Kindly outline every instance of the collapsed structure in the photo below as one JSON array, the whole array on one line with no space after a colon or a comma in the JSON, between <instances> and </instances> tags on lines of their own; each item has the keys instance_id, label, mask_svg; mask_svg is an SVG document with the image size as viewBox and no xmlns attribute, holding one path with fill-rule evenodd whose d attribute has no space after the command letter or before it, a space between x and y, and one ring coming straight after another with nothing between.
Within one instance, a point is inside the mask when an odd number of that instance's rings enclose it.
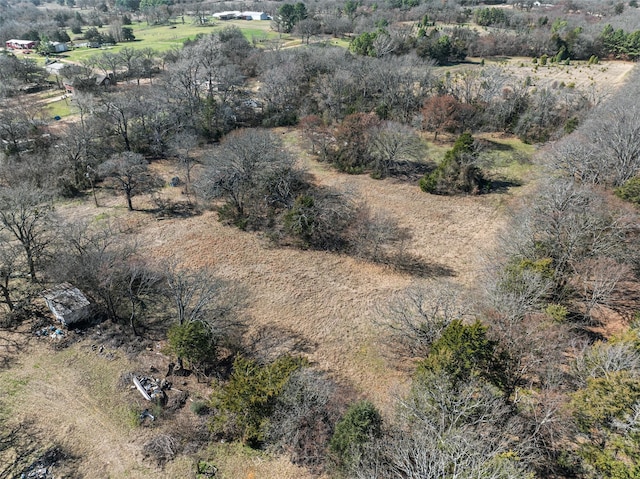
<instances>
[{"instance_id":1,"label":"collapsed structure","mask_svg":"<svg viewBox=\"0 0 640 479\"><path fill-rule=\"evenodd\" d=\"M92 306L90 302L79 289L66 282L57 285L50 289L43 291L42 295L45 300L47 305L58 321L60 321L63 325L68 326L87 320L91 316L92 310Z\"/></svg>"}]
</instances>

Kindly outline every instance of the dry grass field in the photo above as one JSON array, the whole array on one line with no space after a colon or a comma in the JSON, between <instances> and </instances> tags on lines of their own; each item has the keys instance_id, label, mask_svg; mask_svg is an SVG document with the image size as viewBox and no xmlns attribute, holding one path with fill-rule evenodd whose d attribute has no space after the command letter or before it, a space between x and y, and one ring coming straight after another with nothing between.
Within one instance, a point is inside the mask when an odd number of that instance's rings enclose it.
<instances>
[{"instance_id":1,"label":"dry grass field","mask_svg":"<svg viewBox=\"0 0 640 479\"><path fill-rule=\"evenodd\" d=\"M590 100L601 101L609 95L626 80L627 75L635 65L635 62L614 61L607 61L591 65L584 61L573 61L568 65L549 63L545 66L533 64L531 58L525 57L511 57L500 59L486 59L486 65L496 65L524 80L528 78L532 87L545 88L556 88L580 89L588 95Z\"/></svg>"},{"instance_id":2,"label":"dry grass field","mask_svg":"<svg viewBox=\"0 0 640 479\"><path fill-rule=\"evenodd\" d=\"M317 183L348 191L374 209L396 218L413 236L406 249L424 263L426 274L419 277L340 254L275 247L266 237L219 223L215 212L206 211L196 217L159 219L146 211L127 212L123 198L99 190L100 208L96 208L91 201L63 203L57 208L62 216L91 219L110 219L127 225L130 233L158 262L174 257L190 267L212 266L220 276L243 292L243 314L248 320L250 337L260 337L274 355L292 347L306 355L313 365L351 388L353 396L370 398L388 416L393 414L394 397L406 390L409 380L408 369L392 362L381 339L385 333L378 324L379 310L394 293L416 283L431 285L448 282L470 288L482 282L484 253L492 249L500 230L506 226L509 207L534 183L534 173L526 165L510 164L499 173L522 180L524 185L477 197L441 197L422 193L414 182L345 175L309 157L300 146L300 139L294 130L281 129L282 138ZM153 436L193 427L197 418L186 405L180 412L143 426L136 425L136 414L146 406L136 392L119 383L124 372L156 370L162 374L171 359L162 354L162 344L153 343L152 350L132 359L119 349L100 354L91 348L96 338L82 337L67 349L57 349L54 341L24 332L0 342L0 355L7 365L0 373L0 416L12 424L28 424L27 432L43 448L56 443L72 454L56 470L65 477L116 478L188 478L194 475L196 457L183 455L162 469L143 457L143 445ZM228 444L214 444L198 455L217 465L220 478L306 479L312 477L283 457L274 457ZM567 86L585 66L539 67L536 74L531 65L512 59L504 67L523 76L532 75L535 82L564 82ZM617 62L587 68L600 84L616 87L633 65ZM504 144L506 151L531 153L533 149L513 139L483 134L485 140ZM205 399L210 387L191 378L176 386ZM151 167L166 180L180 173L171 161L154 162ZM176 200L183 199L179 188L165 187L159 195ZM135 197L134 205L142 209L152 207L151 198ZM432 159L437 161L447 146L441 143L432 147Z\"/></svg>"},{"instance_id":3,"label":"dry grass field","mask_svg":"<svg viewBox=\"0 0 640 479\"><path fill-rule=\"evenodd\" d=\"M189 218L157 219L147 212L126 212L123 198L100 194L100 209L88 202L60 206L61 215L100 218L110 217L128 224L132 233L155 259L176 258L192 267L213 266L220 276L244 291L244 313L249 320L250 335L273 338L274 353L295 344L310 360L313 365L353 388L355 395L373 400L386 414L393 414L392 399L406 388L409 375L389 362L380 338L383 333L376 322L379 309L393 293L417 282L431 284L447 281L470 287L482 276L482 253L491 248L498 231L505 225L505 208L521 188L479 197L442 197L425 194L414 184L341 174L311 159L298 149L297 133L282 131L286 144L297 152L301 161L318 183L352 191L377 211L386 211L414 234L409 251L422 259L430 273L421 278L339 254L274 247L266 238L219 223L213 211ZM159 352L161 345L132 361L116 349L108 358L91 349L91 337L58 352L50 341L22 335L19 340L23 346L11 367L0 373L0 405L15 421L30 420L44 443L60 443L78 456L71 462L79 477L104 478L170 478L193 477L194 460L183 458L161 470L142 458L142 445L153 435L195 417L186 406L175 419L163 421L162 416L151 428L135 426L135 412L143 407L136 393L118 386L120 375L132 371L147 371L152 364L161 372L170 360ZM282 458L269 458L219 444L208 451L222 474L215 477L280 479L306 477L305 473ZM167 180L177 173L172 162L154 163L154 167ZM189 380L183 387L194 393L206 396L206 386ZM179 198L179 188L166 187L161 194ZM134 204L143 207L148 199L134 197Z\"/></svg>"}]
</instances>

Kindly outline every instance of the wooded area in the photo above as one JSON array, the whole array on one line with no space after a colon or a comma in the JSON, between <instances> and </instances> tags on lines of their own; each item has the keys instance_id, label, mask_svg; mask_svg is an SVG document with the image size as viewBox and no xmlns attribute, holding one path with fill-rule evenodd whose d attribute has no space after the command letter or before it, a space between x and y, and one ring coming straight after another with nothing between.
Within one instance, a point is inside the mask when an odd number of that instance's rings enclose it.
<instances>
[{"instance_id":1,"label":"wooded area","mask_svg":"<svg viewBox=\"0 0 640 479\"><path fill-rule=\"evenodd\" d=\"M427 0L219 3L156 0L0 2L0 93L0 478L19 477L49 461L49 476L135 477L400 478L633 478L640 475L640 313L638 307L640 172L640 70L633 63L640 55L640 10L637 3L565 0L555 2ZM58 330L41 294L63 284L92 304L89 321ZM131 379L144 370L163 378L163 402L150 406L129 394ZM146 37L168 27L176 43L153 49ZM104 430L104 444L90 436L84 415ZM69 409L47 419L58 398ZM37 42L34 48L21 48L15 39ZM72 47L68 53L54 49L55 41ZM66 433L46 431L50 421Z\"/></svg>"}]
</instances>

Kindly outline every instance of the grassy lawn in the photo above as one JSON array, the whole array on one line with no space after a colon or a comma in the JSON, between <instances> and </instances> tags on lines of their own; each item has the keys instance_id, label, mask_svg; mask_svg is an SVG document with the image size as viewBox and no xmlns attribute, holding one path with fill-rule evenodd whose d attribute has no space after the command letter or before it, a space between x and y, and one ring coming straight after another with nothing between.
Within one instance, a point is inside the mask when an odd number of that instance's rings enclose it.
<instances>
[{"instance_id":1,"label":"grassy lawn","mask_svg":"<svg viewBox=\"0 0 640 479\"><path fill-rule=\"evenodd\" d=\"M235 26L239 27L248 41L278 39L278 33L271 31L270 21L255 21L237 20L221 22L217 22L202 26L194 23L187 16L184 23L174 23L166 25L149 25L145 22L135 22L129 26L136 38L134 42L123 42L111 47L105 47L100 49L86 48L81 48L65 53L62 57L70 61L77 62L84 60L103 51L117 53L124 48L128 47L137 49L150 48L159 52L163 52L175 47L181 47L186 40L194 39L198 34L210 34L230 26ZM110 30L108 25L98 30L106 33ZM84 40L77 39L75 43L80 43Z\"/></svg>"},{"instance_id":2,"label":"grassy lawn","mask_svg":"<svg viewBox=\"0 0 640 479\"><path fill-rule=\"evenodd\" d=\"M48 103L43 109L45 113L47 119L51 119L57 116L63 118L72 115L74 112L71 105L70 99L66 99Z\"/></svg>"},{"instance_id":3,"label":"grassy lawn","mask_svg":"<svg viewBox=\"0 0 640 479\"><path fill-rule=\"evenodd\" d=\"M508 180L520 182L527 182L531 175L534 169L533 165L530 160L536 150L533 145L524 143L516 137L503 137L493 134L489 134L483 135L481 134L476 137L486 140L488 143L486 151L482 154L481 163L486 163L485 167L495 176L503 178Z\"/></svg>"}]
</instances>

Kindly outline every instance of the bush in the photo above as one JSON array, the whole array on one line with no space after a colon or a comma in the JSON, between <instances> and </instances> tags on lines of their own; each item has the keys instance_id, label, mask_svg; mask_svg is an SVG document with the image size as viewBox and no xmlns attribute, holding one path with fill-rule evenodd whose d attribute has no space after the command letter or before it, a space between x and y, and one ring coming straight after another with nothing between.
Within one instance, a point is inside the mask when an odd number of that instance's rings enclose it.
<instances>
[{"instance_id":1,"label":"bush","mask_svg":"<svg viewBox=\"0 0 640 479\"><path fill-rule=\"evenodd\" d=\"M459 320L453 320L443 332L440 338L433 342L429 355L419 366L417 372L419 376L427 372L440 373L445 372L454 384L465 382L475 376L480 376L495 383L499 383L500 371L499 362L497 358L497 343L489 339L487 334L488 328L478 321L468 325Z\"/></svg>"},{"instance_id":2,"label":"bush","mask_svg":"<svg viewBox=\"0 0 640 479\"><path fill-rule=\"evenodd\" d=\"M195 415L202 416L206 415L208 414L210 410L209 406L206 402L202 401L195 401L190 405L190 409Z\"/></svg>"},{"instance_id":3,"label":"bush","mask_svg":"<svg viewBox=\"0 0 640 479\"><path fill-rule=\"evenodd\" d=\"M347 468L357 462L361 454L361 450L364 445L372 440L381 436L382 419L379 412L371 402L365 400L354 403L350 406L340 421L336 424L334 433L330 442L330 449L336 456L341 466Z\"/></svg>"},{"instance_id":4,"label":"bush","mask_svg":"<svg viewBox=\"0 0 640 479\"><path fill-rule=\"evenodd\" d=\"M619 187L614 190L615 195L622 199L632 203L636 205L640 205L640 177L634 177L629 180Z\"/></svg>"},{"instance_id":5,"label":"bush","mask_svg":"<svg viewBox=\"0 0 640 479\"><path fill-rule=\"evenodd\" d=\"M259 447L265 439L266 432L269 427L269 420L274 408L277 399L289 380L292 373L307 364L303 358L287 356L282 357L270 364L262 366L255 361L239 356L234 362L231 376L228 383L224 387L216 388L211 399L211 406L217 412L211 426L214 432L234 439L238 438L251 447Z\"/></svg>"},{"instance_id":6,"label":"bush","mask_svg":"<svg viewBox=\"0 0 640 479\"><path fill-rule=\"evenodd\" d=\"M289 233L301 239L305 244L309 244L313 236L316 223L316 216L317 212L314 207L315 203L314 198L306 193L297 197L292 208L283 216L283 220L285 228Z\"/></svg>"},{"instance_id":7,"label":"bush","mask_svg":"<svg viewBox=\"0 0 640 479\"><path fill-rule=\"evenodd\" d=\"M271 419L267 437L267 441L277 450L288 454L293 463L305 466L320 474L324 465L328 443L331 437L334 424L338 418L337 403L335 399L336 386L322 374L303 367L292 374L290 379L277 400Z\"/></svg>"},{"instance_id":8,"label":"bush","mask_svg":"<svg viewBox=\"0 0 640 479\"><path fill-rule=\"evenodd\" d=\"M171 351L178 357L186 361L192 366L199 366L210 362L215 361L217 349L216 345L211 333L201 321L191 321L181 325L179 324L174 325L168 332L168 344Z\"/></svg>"},{"instance_id":9,"label":"bush","mask_svg":"<svg viewBox=\"0 0 640 479\"><path fill-rule=\"evenodd\" d=\"M476 165L477 154L475 150L473 137L468 133L463 133L456 141L453 148L446 153L442 163L431 173L426 175L420 180L419 185L422 190L429 193L442 195L462 193L471 194L479 194L488 188L488 182L485 178L483 173Z\"/></svg>"},{"instance_id":10,"label":"bush","mask_svg":"<svg viewBox=\"0 0 640 479\"><path fill-rule=\"evenodd\" d=\"M545 311L554 321L559 322L565 322L568 314L568 311L566 307L562 305L553 303L546 307Z\"/></svg>"}]
</instances>

